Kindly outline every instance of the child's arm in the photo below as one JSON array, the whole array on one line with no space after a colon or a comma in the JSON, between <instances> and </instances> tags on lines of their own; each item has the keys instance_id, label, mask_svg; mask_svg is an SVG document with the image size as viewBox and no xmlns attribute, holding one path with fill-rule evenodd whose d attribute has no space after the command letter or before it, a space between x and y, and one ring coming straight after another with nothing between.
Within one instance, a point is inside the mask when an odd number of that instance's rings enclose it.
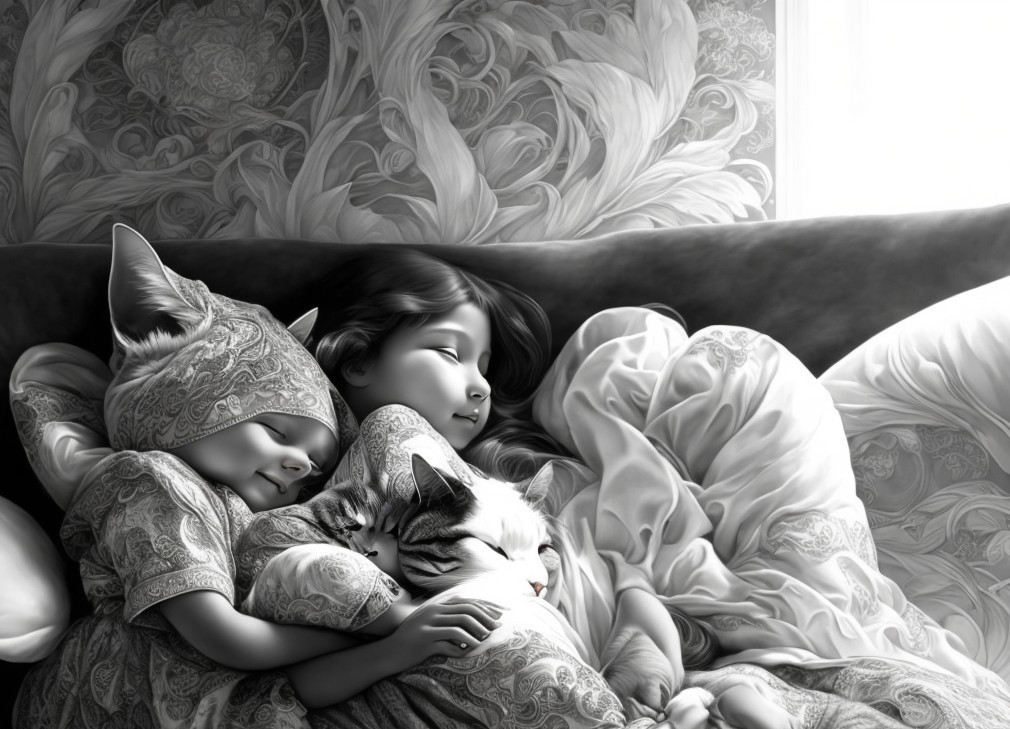
<instances>
[{"instance_id":1,"label":"child's arm","mask_svg":"<svg viewBox=\"0 0 1010 729\"><path fill-rule=\"evenodd\" d=\"M436 654L461 656L485 639L496 626L500 611L490 604L479 602L431 602L421 607L397 612L404 619L390 636L372 643L361 644L351 636L335 631L296 625L282 625L252 617L235 610L226 597L213 591L195 591L174 597L160 604L162 613L187 641L209 658L236 669L249 671L285 667L293 686L306 706L315 707L327 705L350 697L381 679L407 669Z\"/></svg>"},{"instance_id":2,"label":"child's arm","mask_svg":"<svg viewBox=\"0 0 1010 729\"><path fill-rule=\"evenodd\" d=\"M208 590L201 590L181 594L158 604L162 614L187 641L206 656L224 665L241 670L256 670L271 669L312 658L323 654L356 646L361 642L350 634L316 627L274 623L240 613L223 594Z\"/></svg>"},{"instance_id":3,"label":"child's arm","mask_svg":"<svg viewBox=\"0 0 1010 729\"><path fill-rule=\"evenodd\" d=\"M448 601L428 603L417 609L388 637L350 649L333 653L289 667L286 671L301 701L309 708L321 707L347 699L383 679L413 667L433 655L463 656L484 640L497 625L501 613L491 605L479 602Z\"/></svg>"}]
</instances>

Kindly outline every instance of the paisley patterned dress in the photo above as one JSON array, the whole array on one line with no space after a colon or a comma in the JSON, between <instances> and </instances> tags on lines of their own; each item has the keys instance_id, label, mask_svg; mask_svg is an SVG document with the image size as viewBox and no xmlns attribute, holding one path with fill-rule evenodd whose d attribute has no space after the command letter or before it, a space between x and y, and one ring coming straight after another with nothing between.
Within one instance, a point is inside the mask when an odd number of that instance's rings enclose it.
<instances>
[{"instance_id":1,"label":"paisley patterned dress","mask_svg":"<svg viewBox=\"0 0 1010 729\"><path fill-rule=\"evenodd\" d=\"M16 727L88 729L178 727L306 727L305 710L282 672L243 673L224 667L196 652L169 624L156 607L161 601L194 590L213 590L233 601L235 574L234 545L252 515L243 501L226 487L208 484L177 458L161 452L124 451L107 458L88 478L69 507L60 533L65 547L78 562L93 613L73 625L55 652L31 670L21 689L13 720Z\"/></svg>"}]
</instances>

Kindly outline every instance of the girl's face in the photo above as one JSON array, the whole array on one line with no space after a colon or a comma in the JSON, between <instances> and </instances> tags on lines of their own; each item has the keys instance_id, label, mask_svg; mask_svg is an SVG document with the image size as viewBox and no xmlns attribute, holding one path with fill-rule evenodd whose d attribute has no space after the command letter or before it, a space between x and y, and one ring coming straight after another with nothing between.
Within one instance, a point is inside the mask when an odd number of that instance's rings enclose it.
<instances>
[{"instance_id":1,"label":"girl's face","mask_svg":"<svg viewBox=\"0 0 1010 729\"><path fill-rule=\"evenodd\" d=\"M185 462L206 479L221 483L236 492L253 512L276 508L294 503L302 487L314 481L330 469L337 456L338 445L335 436L324 424L312 418L282 413L265 413L221 430L169 451Z\"/></svg>"},{"instance_id":2,"label":"girl's face","mask_svg":"<svg viewBox=\"0 0 1010 729\"><path fill-rule=\"evenodd\" d=\"M490 412L490 386L485 377L491 354L491 326L487 315L474 304L465 303L438 317L434 317L419 326L402 326L393 331L384 342L376 358L360 369L345 369L342 374L350 389L347 400L360 419L381 406L396 404L412 408L423 417L457 450L464 448L484 429Z\"/></svg>"}]
</instances>

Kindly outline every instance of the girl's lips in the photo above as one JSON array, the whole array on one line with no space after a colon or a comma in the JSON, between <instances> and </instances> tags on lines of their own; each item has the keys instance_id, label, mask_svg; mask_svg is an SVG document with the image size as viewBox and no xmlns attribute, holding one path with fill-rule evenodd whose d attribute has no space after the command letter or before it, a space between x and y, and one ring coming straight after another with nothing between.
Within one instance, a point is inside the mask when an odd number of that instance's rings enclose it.
<instances>
[{"instance_id":1,"label":"girl's lips","mask_svg":"<svg viewBox=\"0 0 1010 729\"><path fill-rule=\"evenodd\" d=\"M465 415L454 414L453 418L454 417L470 421L471 423L476 424L479 416L477 414Z\"/></svg>"}]
</instances>

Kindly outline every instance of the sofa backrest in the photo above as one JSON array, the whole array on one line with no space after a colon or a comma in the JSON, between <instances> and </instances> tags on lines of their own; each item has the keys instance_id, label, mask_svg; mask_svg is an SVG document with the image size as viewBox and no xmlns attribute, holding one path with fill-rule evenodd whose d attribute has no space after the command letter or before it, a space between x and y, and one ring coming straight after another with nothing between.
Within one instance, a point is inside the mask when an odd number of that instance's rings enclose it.
<instances>
[{"instance_id":1,"label":"sofa backrest","mask_svg":"<svg viewBox=\"0 0 1010 729\"><path fill-rule=\"evenodd\" d=\"M490 245L481 247L427 246L426 250L486 277L507 281L536 298L552 317L556 349L588 314L610 306L662 302L682 313L691 331L719 322L753 327L776 337L817 373L875 333L919 309L961 291L1010 274L1010 205L992 208L899 216L859 217L692 227L612 235L588 241ZM63 341L80 345L106 358L110 342L106 293L110 247L69 243L29 243L0 248L0 373L7 382L12 364L25 349L40 342ZM292 319L314 304L309 293L359 245L280 240L222 240L155 243L165 263L186 277L204 280L213 291L265 305L283 320ZM31 512L55 540L61 515L35 478L21 450L9 410L0 420L0 438L13 458L6 466L0 493Z\"/></svg>"}]
</instances>

